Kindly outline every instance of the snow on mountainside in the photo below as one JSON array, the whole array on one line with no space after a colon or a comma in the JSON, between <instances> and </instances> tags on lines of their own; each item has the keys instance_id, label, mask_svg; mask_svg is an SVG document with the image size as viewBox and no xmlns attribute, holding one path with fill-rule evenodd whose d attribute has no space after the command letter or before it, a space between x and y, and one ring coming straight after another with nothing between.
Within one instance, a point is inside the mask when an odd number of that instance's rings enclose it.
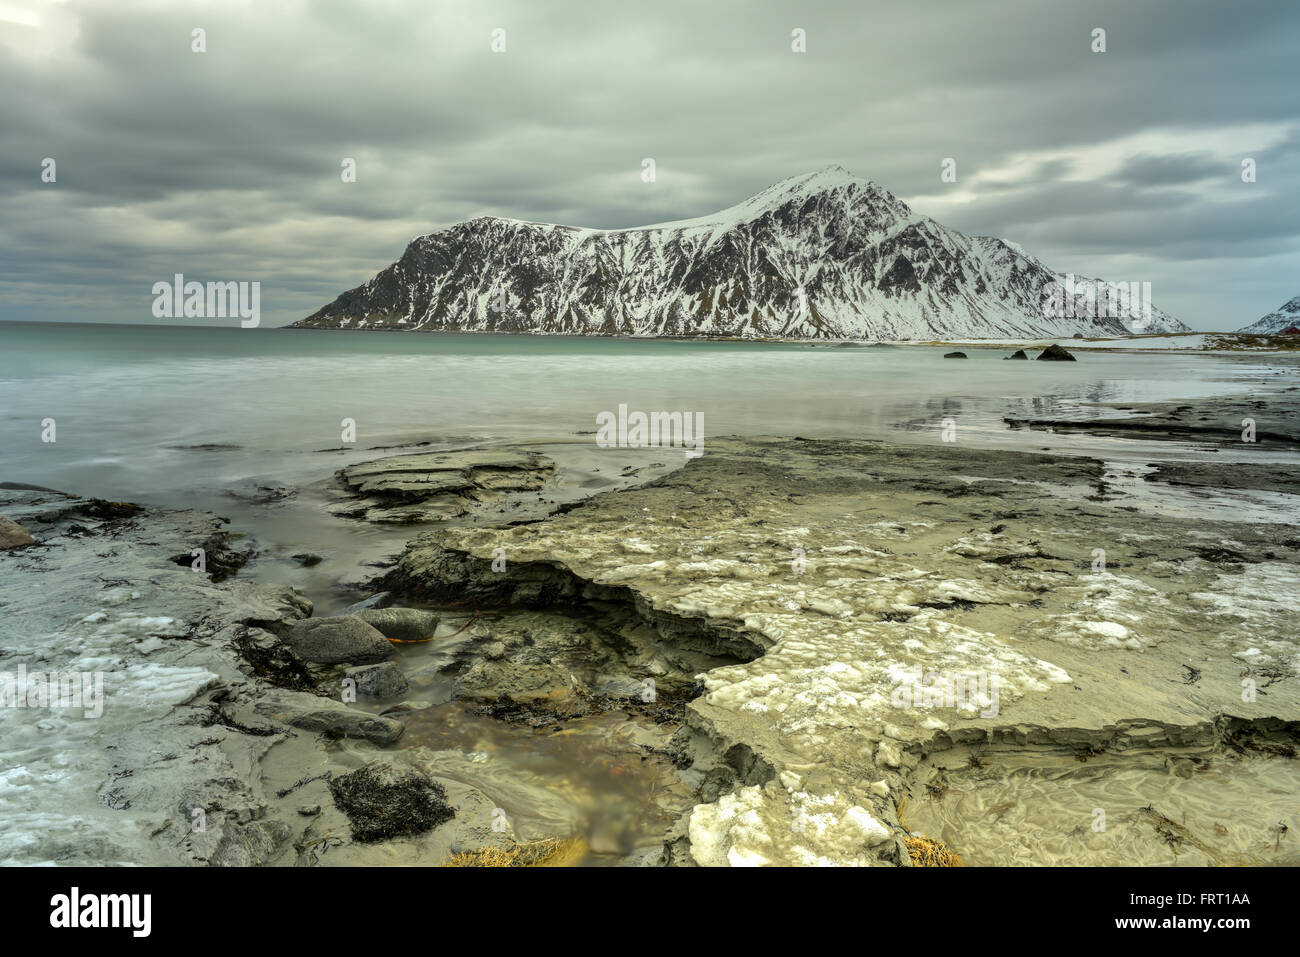
<instances>
[{"instance_id":1,"label":"snow on mountainside","mask_svg":"<svg viewBox=\"0 0 1300 957\"><path fill-rule=\"evenodd\" d=\"M1300 296L1289 301L1277 310L1242 328L1237 332L1255 334L1266 334L1277 333L1292 326L1300 327Z\"/></svg>"},{"instance_id":2,"label":"snow on mountainside","mask_svg":"<svg viewBox=\"0 0 1300 957\"><path fill-rule=\"evenodd\" d=\"M1011 243L988 237L968 237L916 213L886 190L837 166L785 180L737 205L708 216L629 229L598 230L483 216L415 239L398 261L305 319L296 327L609 335L828 338L883 340L1060 336L1079 332L1091 336L1125 335L1136 320L1096 314L1052 317L1044 308L1045 291L1065 279ZM1148 332L1185 331L1184 325L1153 308Z\"/></svg>"}]
</instances>

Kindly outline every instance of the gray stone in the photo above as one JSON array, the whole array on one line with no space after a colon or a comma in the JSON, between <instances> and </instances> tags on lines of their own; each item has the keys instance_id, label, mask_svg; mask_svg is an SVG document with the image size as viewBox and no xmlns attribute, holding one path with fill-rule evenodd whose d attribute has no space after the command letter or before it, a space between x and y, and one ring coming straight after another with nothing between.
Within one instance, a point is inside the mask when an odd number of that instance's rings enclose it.
<instances>
[{"instance_id":1,"label":"gray stone","mask_svg":"<svg viewBox=\"0 0 1300 957\"><path fill-rule=\"evenodd\" d=\"M291 835L290 829L286 824L276 821L259 821L247 824L228 826L209 862L211 866L226 867L242 867L257 866L268 863L287 843Z\"/></svg>"},{"instance_id":2,"label":"gray stone","mask_svg":"<svg viewBox=\"0 0 1300 957\"><path fill-rule=\"evenodd\" d=\"M629 676L598 675L594 683L594 687L597 692L616 697L623 697L640 699L646 689L639 680Z\"/></svg>"},{"instance_id":3,"label":"gray stone","mask_svg":"<svg viewBox=\"0 0 1300 957\"><path fill-rule=\"evenodd\" d=\"M406 727L401 722L387 718L379 717L357 710L328 707L316 710L275 714L275 717L296 728L332 736L367 740L380 745L392 744L400 738Z\"/></svg>"},{"instance_id":4,"label":"gray stone","mask_svg":"<svg viewBox=\"0 0 1300 957\"><path fill-rule=\"evenodd\" d=\"M35 540L23 526L3 516L0 516L0 549L14 548L34 544Z\"/></svg>"},{"instance_id":5,"label":"gray stone","mask_svg":"<svg viewBox=\"0 0 1300 957\"><path fill-rule=\"evenodd\" d=\"M507 449L472 449L453 452L428 452L404 454L361 463L339 470L338 479L353 501L334 505L337 513L374 522L404 524L450 519L467 513L476 505L499 498L504 494L541 490L554 473L554 461L536 452Z\"/></svg>"},{"instance_id":6,"label":"gray stone","mask_svg":"<svg viewBox=\"0 0 1300 957\"><path fill-rule=\"evenodd\" d=\"M378 664L350 668L344 673L355 681L358 693L373 698L393 698L405 694L409 689L409 683L400 666L396 662L391 661Z\"/></svg>"},{"instance_id":7,"label":"gray stone","mask_svg":"<svg viewBox=\"0 0 1300 957\"><path fill-rule=\"evenodd\" d=\"M393 597L389 591L381 591L363 600L350 605L345 608L339 614L343 616L352 615L367 609L386 607L391 602Z\"/></svg>"},{"instance_id":8,"label":"gray stone","mask_svg":"<svg viewBox=\"0 0 1300 957\"><path fill-rule=\"evenodd\" d=\"M387 638L408 641L420 641L433 637L441 617L435 613L419 609L405 608L362 609L356 616L380 632Z\"/></svg>"},{"instance_id":9,"label":"gray stone","mask_svg":"<svg viewBox=\"0 0 1300 957\"><path fill-rule=\"evenodd\" d=\"M392 657L394 650L385 635L357 616L342 616L301 620L290 625L280 636L303 660L325 664L358 664L379 662Z\"/></svg>"}]
</instances>

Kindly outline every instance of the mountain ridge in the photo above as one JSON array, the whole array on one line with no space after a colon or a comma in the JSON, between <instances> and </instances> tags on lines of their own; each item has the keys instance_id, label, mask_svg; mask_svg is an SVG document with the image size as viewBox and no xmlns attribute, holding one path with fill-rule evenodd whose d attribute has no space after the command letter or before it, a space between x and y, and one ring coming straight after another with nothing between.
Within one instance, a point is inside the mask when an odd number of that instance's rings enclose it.
<instances>
[{"instance_id":1,"label":"mountain ridge","mask_svg":"<svg viewBox=\"0 0 1300 957\"><path fill-rule=\"evenodd\" d=\"M1300 326L1300 296L1296 296L1277 309L1252 323L1238 330L1239 333L1260 334L1270 334L1277 333L1292 326Z\"/></svg>"},{"instance_id":2,"label":"mountain ridge","mask_svg":"<svg viewBox=\"0 0 1300 957\"><path fill-rule=\"evenodd\" d=\"M1044 308L1045 292L1066 280L1014 243L993 237L964 235L914 211L886 189L837 165L786 179L738 203L702 217L610 230L483 216L444 227L414 239L397 261L293 327L641 336L889 340L1071 335L1124 335L1136 331L1187 331L1186 325L1152 307L1149 321L1102 314L1053 316Z\"/></svg>"}]
</instances>

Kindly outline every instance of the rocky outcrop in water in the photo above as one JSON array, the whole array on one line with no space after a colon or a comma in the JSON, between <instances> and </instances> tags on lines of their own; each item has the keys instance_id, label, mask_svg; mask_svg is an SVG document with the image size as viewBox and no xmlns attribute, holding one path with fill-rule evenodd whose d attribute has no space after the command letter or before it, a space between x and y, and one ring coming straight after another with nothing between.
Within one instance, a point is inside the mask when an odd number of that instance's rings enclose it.
<instances>
[{"instance_id":1,"label":"rocky outcrop in water","mask_svg":"<svg viewBox=\"0 0 1300 957\"><path fill-rule=\"evenodd\" d=\"M1045 348L1043 352L1036 358L1040 361L1077 361L1074 356L1058 344L1051 344Z\"/></svg>"},{"instance_id":2,"label":"rocky outcrop in water","mask_svg":"<svg viewBox=\"0 0 1300 957\"><path fill-rule=\"evenodd\" d=\"M281 639L304 661L326 664L361 664L377 662L391 657L394 653L391 645L383 633L356 616L311 618L291 624L281 632Z\"/></svg>"},{"instance_id":3,"label":"rocky outcrop in water","mask_svg":"<svg viewBox=\"0 0 1300 957\"><path fill-rule=\"evenodd\" d=\"M538 492L554 472L554 462L538 453L505 449L474 449L455 452L431 452L396 455L361 463L340 470L337 477L347 495L333 510L337 514L379 523L408 524L457 518L517 498L522 493Z\"/></svg>"}]
</instances>

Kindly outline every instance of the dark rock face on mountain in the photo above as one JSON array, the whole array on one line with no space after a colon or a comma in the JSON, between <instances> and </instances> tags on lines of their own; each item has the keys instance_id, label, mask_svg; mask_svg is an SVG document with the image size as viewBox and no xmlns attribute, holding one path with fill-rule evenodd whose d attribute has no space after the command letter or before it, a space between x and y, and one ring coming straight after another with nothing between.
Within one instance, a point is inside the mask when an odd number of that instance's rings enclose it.
<instances>
[{"instance_id":1,"label":"dark rock face on mountain","mask_svg":"<svg viewBox=\"0 0 1300 957\"><path fill-rule=\"evenodd\" d=\"M1065 279L1014 245L992 237L968 237L919 214L878 185L835 167L783 181L738 205L706 217L632 229L598 230L481 216L415 239L396 263L298 323L296 327L639 336L902 340L945 338L1058 337L1080 331L1100 337L1128 334L1124 318L1054 314L1043 302ZM1155 310L1155 326L1170 332L1187 327Z\"/></svg>"},{"instance_id":2,"label":"dark rock face on mountain","mask_svg":"<svg viewBox=\"0 0 1300 957\"><path fill-rule=\"evenodd\" d=\"M1275 334L1280 333L1293 326L1300 326L1300 296L1297 296L1278 309L1253 323L1237 331L1242 333L1259 334Z\"/></svg>"}]
</instances>

